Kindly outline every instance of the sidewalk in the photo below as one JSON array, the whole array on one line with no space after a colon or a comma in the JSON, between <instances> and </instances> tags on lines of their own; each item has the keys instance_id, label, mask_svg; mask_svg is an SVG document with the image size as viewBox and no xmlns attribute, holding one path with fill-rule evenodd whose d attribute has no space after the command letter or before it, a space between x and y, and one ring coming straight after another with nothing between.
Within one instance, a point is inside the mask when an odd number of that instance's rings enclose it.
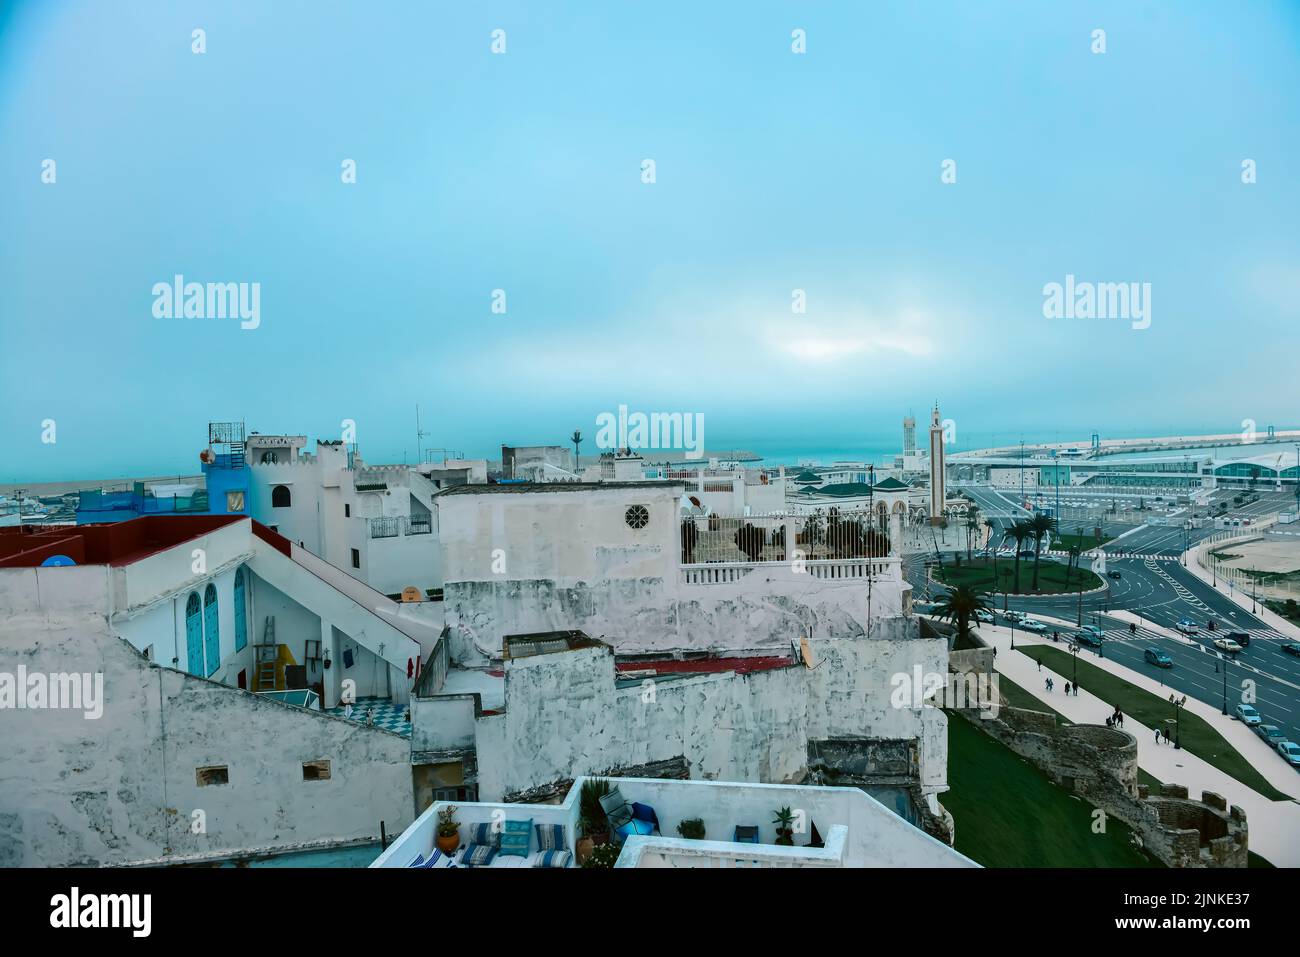
<instances>
[{"instance_id":1,"label":"sidewalk","mask_svg":"<svg viewBox=\"0 0 1300 957\"><path fill-rule=\"evenodd\" d=\"M1222 795L1229 803L1241 806L1247 816L1250 847L1278 867L1300 867L1300 801L1271 801L1187 751L1154 742L1154 731L1126 714L1124 730L1132 733L1138 744L1138 766L1164 783L1187 785L1191 798L1198 798L1206 790ZM1071 721L1104 725L1106 718L1113 713L1114 706L1081 689L1077 696L1065 697L1063 689L1069 677L1057 673L1010 648L1011 629L981 623L977 632L998 651L994 669ZM1211 706L1189 698L1186 710L1201 717L1219 731L1274 787L1293 796L1300 792L1300 775L1275 757L1256 735L1239 722L1226 718ZM1169 688L1113 662L1085 653L1086 662L1115 674L1135 686L1166 699ZM1053 645L1051 641L1016 631L1016 645ZM1045 678L1052 677L1057 690L1046 692Z\"/></svg>"}]
</instances>

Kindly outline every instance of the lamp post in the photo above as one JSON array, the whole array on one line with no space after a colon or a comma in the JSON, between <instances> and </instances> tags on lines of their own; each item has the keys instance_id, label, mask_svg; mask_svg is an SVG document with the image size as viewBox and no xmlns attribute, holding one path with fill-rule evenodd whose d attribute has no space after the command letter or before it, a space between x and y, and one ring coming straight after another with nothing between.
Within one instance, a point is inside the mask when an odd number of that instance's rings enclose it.
<instances>
[{"instance_id":1,"label":"lamp post","mask_svg":"<svg viewBox=\"0 0 1300 957\"><path fill-rule=\"evenodd\" d=\"M1180 711L1185 706L1187 699L1186 694L1179 700L1175 695L1171 694L1169 698L1170 703L1174 706L1176 731L1175 738L1175 749L1180 749Z\"/></svg>"},{"instance_id":2,"label":"lamp post","mask_svg":"<svg viewBox=\"0 0 1300 957\"><path fill-rule=\"evenodd\" d=\"M1228 715L1226 692L1226 684L1228 661L1227 655L1221 652L1219 654L1223 679L1222 702L1222 713L1224 716Z\"/></svg>"},{"instance_id":3,"label":"lamp post","mask_svg":"<svg viewBox=\"0 0 1300 957\"><path fill-rule=\"evenodd\" d=\"M1072 643L1070 648L1073 660L1073 683L1077 695L1077 665L1079 650L1079 643L1076 641Z\"/></svg>"}]
</instances>

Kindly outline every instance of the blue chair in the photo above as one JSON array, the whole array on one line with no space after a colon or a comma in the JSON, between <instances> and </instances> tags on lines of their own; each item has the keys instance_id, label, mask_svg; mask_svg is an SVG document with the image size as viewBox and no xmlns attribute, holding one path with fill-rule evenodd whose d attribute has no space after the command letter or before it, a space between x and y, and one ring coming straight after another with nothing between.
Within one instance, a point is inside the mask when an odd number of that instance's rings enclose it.
<instances>
[{"instance_id":1,"label":"blue chair","mask_svg":"<svg viewBox=\"0 0 1300 957\"><path fill-rule=\"evenodd\" d=\"M758 826L742 825L736 825L733 836L733 842L738 843L749 843L756 844L760 843Z\"/></svg>"},{"instance_id":2,"label":"blue chair","mask_svg":"<svg viewBox=\"0 0 1300 957\"><path fill-rule=\"evenodd\" d=\"M630 804L623 798L617 786L613 786L609 792L600 798L600 803L609 823L611 832L618 844L622 844L628 836L633 834L644 835L660 835L658 819L654 809L650 806L634 802Z\"/></svg>"}]
</instances>

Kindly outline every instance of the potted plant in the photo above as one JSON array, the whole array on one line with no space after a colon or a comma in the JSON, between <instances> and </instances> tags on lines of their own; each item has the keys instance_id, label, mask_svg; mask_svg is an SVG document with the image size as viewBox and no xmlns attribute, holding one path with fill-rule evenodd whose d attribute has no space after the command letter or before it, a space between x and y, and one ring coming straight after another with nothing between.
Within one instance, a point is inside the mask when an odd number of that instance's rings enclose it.
<instances>
[{"instance_id":1,"label":"potted plant","mask_svg":"<svg viewBox=\"0 0 1300 957\"><path fill-rule=\"evenodd\" d=\"M702 819L698 818L683 820L677 827L677 831L683 838L695 840L702 840L705 836L705 828Z\"/></svg>"},{"instance_id":2,"label":"potted plant","mask_svg":"<svg viewBox=\"0 0 1300 957\"><path fill-rule=\"evenodd\" d=\"M599 800L610 792L609 780L598 778L588 778L583 784L580 793L580 817L579 826L585 838L591 839L594 845L608 844L610 837L606 815Z\"/></svg>"},{"instance_id":3,"label":"potted plant","mask_svg":"<svg viewBox=\"0 0 1300 957\"><path fill-rule=\"evenodd\" d=\"M590 855L583 862L581 866L585 868L597 868L602 869L613 868L621 852L621 848L617 844L607 843L595 847Z\"/></svg>"},{"instance_id":4,"label":"potted plant","mask_svg":"<svg viewBox=\"0 0 1300 957\"><path fill-rule=\"evenodd\" d=\"M776 826L776 836L775 844L781 846L793 846L793 826L794 816L790 807L783 807L775 812L775 817L773 822Z\"/></svg>"},{"instance_id":5,"label":"potted plant","mask_svg":"<svg viewBox=\"0 0 1300 957\"><path fill-rule=\"evenodd\" d=\"M435 841L436 847L445 854L453 854L458 848L460 843L459 834L459 825L455 818L455 814L457 809L455 805L448 805L437 812L437 831Z\"/></svg>"}]
</instances>

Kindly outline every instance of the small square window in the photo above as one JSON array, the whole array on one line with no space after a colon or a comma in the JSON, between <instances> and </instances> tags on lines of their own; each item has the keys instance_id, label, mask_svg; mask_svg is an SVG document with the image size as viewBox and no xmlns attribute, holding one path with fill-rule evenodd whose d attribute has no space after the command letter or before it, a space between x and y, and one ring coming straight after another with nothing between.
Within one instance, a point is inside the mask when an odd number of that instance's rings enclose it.
<instances>
[{"instance_id":1,"label":"small square window","mask_svg":"<svg viewBox=\"0 0 1300 957\"><path fill-rule=\"evenodd\" d=\"M352 567L358 569L361 567L360 554L358 549L351 549L351 559Z\"/></svg>"},{"instance_id":2,"label":"small square window","mask_svg":"<svg viewBox=\"0 0 1300 957\"><path fill-rule=\"evenodd\" d=\"M228 766L208 766L196 768L196 782L199 787L229 784Z\"/></svg>"},{"instance_id":3,"label":"small square window","mask_svg":"<svg viewBox=\"0 0 1300 957\"><path fill-rule=\"evenodd\" d=\"M304 781L314 781L329 780L331 777L331 768L330 761L326 759L311 761L302 763L302 773Z\"/></svg>"}]
</instances>

